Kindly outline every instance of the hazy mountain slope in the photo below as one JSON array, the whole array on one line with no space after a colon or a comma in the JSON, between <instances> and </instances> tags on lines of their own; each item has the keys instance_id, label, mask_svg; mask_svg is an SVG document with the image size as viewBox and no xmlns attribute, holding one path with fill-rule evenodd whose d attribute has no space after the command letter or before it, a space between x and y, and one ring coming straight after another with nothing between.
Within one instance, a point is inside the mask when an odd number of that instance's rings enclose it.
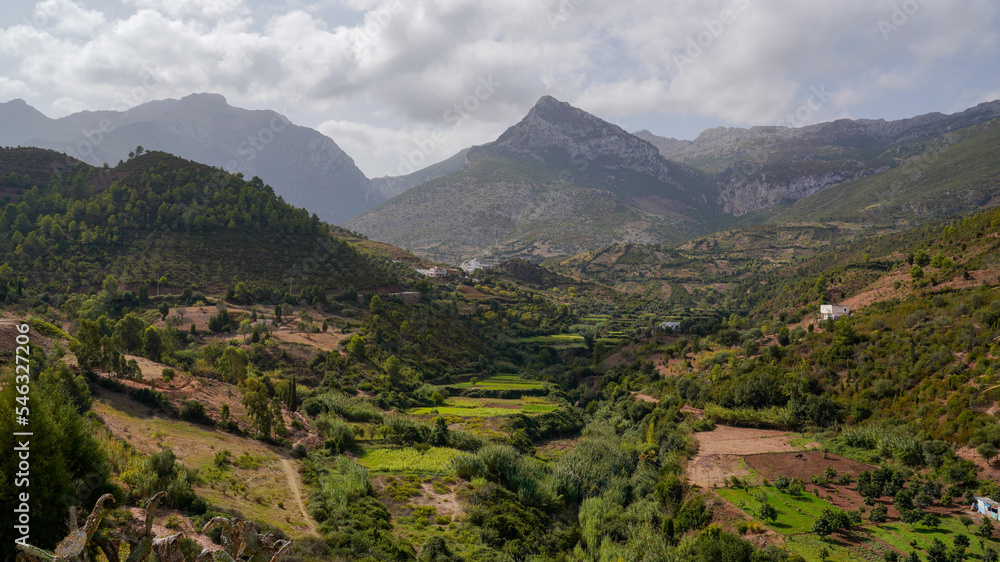
<instances>
[{"instance_id":1,"label":"hazy mountain slope","mask_svg":"<svg viewBox=\"0 0 1000 562\"><path fill-rule=\"evenodd\" d=\"M44 147L67 153L94 165L119 162L138 145L151 150L161 150L209 165L242 172L247 179L256 175L275 187L276 192L294 205L304 207L329 222L340 224L385 200L370 189L369 181L334 141L312 129L295 125L274 111L251 111L230 106L220 94L195 94L179 100L159 100L140 105L125 112L107 111L77 113L57 120L48 119L19 100L0 105L0 144Z\"/></svg>"},{"instance_id":2,"label":"hazy mountain slope","mask_svg":"<svg viewBox=\"0 0 1000 562\"><path fill-rule=\"evenodd\" d=\"M889 223L898 221L921 222L957 214L965 214L997 205L1000 199L1000 119L958 131L929 143L923 143L908 152L915 154L897 167L874 176L837 185L798 202L777 214L769 222L782 223L801 221L855 221Z\"/></svg>"},{"instance_id":3,"label":"hazy mountain slope","mask_svg":"<svg viewBox=\"0 0 1000 562\"><path fill-rule=\"evenodd\" d=\"M478 254L500 242L500 252L506 255L562 256L616 242L676 241L706 230L715 216L716 195L698 171L665 160L652 145L607 122L548 96L541 98L523 120L506 131L495 142L468 150L466 164L459 172L430 181L403 194L351 221L348 227L374 238L430 256L453 260Z\"/></svg>"},{"instance_id":4,"label":"hazy mountain slope","mask_svg":"<svg viewBox=\"0 0 1000 562\"><path fill-rule=\"evenodd\" d=\"M467 155L471 148L467 148L445 160L409 174L401 176L385 176L371 179L371 192L384 200L389 199L417 186L442 176L453 174L461 169L467 161Z\"/></svg>"},{"instance_id":5,"label":"hazy mountain slope","mask_svg":"<svg viewBox=\"0 0 1000 562\"><path fill-rule=\"evenodd\" d=\"M900 145L929 140L960 128L1000 117L1000 100L983 104L954 115L934 113L896 121L845 119L798 128L776 127L729 128L719 127L705 131L693 141L677 141L641 132L645 138L659 147L665 156L716 175L715 182L724 212L739 216L786 202L797 201L834 185L882 172L901 163L900 155L890 150Z\"/></svg>"}]
</instances>

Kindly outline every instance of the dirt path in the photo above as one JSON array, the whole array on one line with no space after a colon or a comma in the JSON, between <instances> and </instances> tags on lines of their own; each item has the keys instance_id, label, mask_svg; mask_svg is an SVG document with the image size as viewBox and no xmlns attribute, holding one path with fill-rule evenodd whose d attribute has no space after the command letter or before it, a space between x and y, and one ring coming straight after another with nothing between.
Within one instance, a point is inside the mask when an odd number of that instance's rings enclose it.
<instances>
[{"instance_id":1,"label":"dirt path","mask_svg":"<svg viewBox=\"0 0 1000 562\"><path fill-rule=\"evenodd\" d=\"M282 469L286 476L288 481L288 485L299 508L303 517L306 521L310 531L313 535L318 534L315 522L309 515L302 500L301 493L296 472L288 459L282 458L280 462Z\"/></svg>"}]
</instances>

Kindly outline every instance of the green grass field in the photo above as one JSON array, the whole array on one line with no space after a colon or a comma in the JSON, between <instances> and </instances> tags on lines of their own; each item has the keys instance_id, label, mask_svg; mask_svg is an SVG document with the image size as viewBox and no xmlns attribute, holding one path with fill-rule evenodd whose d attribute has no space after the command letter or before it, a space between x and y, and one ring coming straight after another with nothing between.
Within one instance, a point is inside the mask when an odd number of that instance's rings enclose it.
<instances>
[{"instance_id":1,"label":"green grass field","mask_svg":"<svg viewBox=\"0 0 1000 562\"><path fill-rule=\"evenodd\" d=\"M768 502L776 508L779 517L773 522L769 521L764 523L777 532L786 535L805 533L810 532L813 524L824 508L830 508L832 505L810 493L803 493L797 496L780 492L772 488L753 487L744 489L721 489L717 491L720 495L749 514L754 515L762 504L753 496L762 492L766 494Z\"/></svg>"},{"instance_id":2,"label":"green grass field","mask_svg":"<svg viewBox=\"0 0 1000 562\"><path fill-rule=\"evenodd\" d=\"M449 464L452 458L460 452L454 449L438 447L432 447L427 451L422 453L413 448L376 448L366 449L363 454L356 462L373 472L417 474L450 474Z\"/></svg>"},{"instance_id":3,"label":"green grass field","mask_svg":"<svg viewBox=\"0 0 1000 562\"><path fill-rule=\"evenodd\" d=\"M516 340L521 343L538 343L559 349L578 348L583 348L586 346L584 337L578 334L554 334L556 335L527 337Z\"/></svg>"},{"instance_id":4,"label":"green grass field","mask_svg":"<svg viewBox=\"0 0 1000 562\"><path fill-rule=\"evenodd\" d=\"M754 496L764 491L768 501L778 512L778 520L765 522L766 526L781 534L786 536L786 543L792 551L801 554L808 560L819 559L819 551L826 547L830 554L830 560L862 560L861 551L880 552L891 546L907 554L914 550L910 542L915 541L918 550L925 551L934 539L939 539L950 548L956 535L965 534L971 539L971 545L967 550L968 554L979 556L983 553L978 537L974 536L975 529L966 530L956 517L944 516L938 529L931 529L919 524L912 526L897 522L875 525L865 519L864 524L852 530L851 535L860 542L860 546L840 544L831 539L823 539L811 532L813 523L824 508L834 506L810 493L805 493L795 496L777 491L773 488L753 487L745 489L718 489L717 493L753 517L762 504ZM994 540L991 545L994 550L1000 550L1000 543Z\"/></svg>"},{"instance_id":5,"label":"green grass field","mask_svg":"<svg viewBox=\"0 0 1000 562\"><path fill-rule=\"evenodd\" d=\"M434 407L423 407L411 409L407 414L423 416L451 415L469 418L479 418L511 415L516 413L533 414L547 413L557 409L558 405L550 402L540 397L525 397L518 399L458 398L449 398L443 405Z\"/></svg>"},{"instance_id":6,"label":"green grass field","mask_svg":"<svg viewBox=\"0 0 1000 562\"><path fill-rule=\"evenodd\" d=\"M545 388L545 383L540 381L524 379L516 375L508 374L501 374L478 382L474 385L470 382L446 385L450 387L461 388L472 388L492 390L529 390Z\"/></svg>"}]
</instances>

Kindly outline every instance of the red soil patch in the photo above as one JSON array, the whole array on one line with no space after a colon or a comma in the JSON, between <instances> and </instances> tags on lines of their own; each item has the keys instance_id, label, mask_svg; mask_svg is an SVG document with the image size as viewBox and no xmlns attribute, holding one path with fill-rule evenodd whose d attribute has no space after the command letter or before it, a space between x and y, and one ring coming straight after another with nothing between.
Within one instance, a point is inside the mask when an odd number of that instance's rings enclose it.
<instances>
[{"instance_id":1,"label":"red soil patch","mask_svg":"<svg viewBox=\"0 0 1000 562\"><path fill-rule=\"evenodd\" d=\"M681 413L692 414L695 418L700 419L704 419L705 415L703 409L694 408L688 405L684 405L680 410Z\"/></svg>"},{"instance_id":2,"label":"red soil patch","mask_svg":"<svg viewBox=\"0 0 1000 562\"><path fill-rule=\"evenodd\" d=\"M836 507L845 510L855 510L863 505L863 500L855 489L855 484L845 485L831 484L826 487L819 487L809 482L812 475L821 475L827 467L832 467L840 474L848 473L855 479L862 470L871 470L875 467L828 453L825 458L821 451L809 451L798 454L786 453L753 455L746 457L747 465L763 477L772 481L780 475L801 479L805 484L806 493L813 493L818 487L821 497ZM924 510L944 516L956 516L963 514L974 516L960 500L954 506L945 508L938 504ZM887 506L889 522L899 521L900 514L892 505L892 498L883 497L876 502Z\"/></svg>"},{"instance_id":3,"label":"red soil patch","mask_svg":"<svg viewBox=\"0 0 1000 562\"><path fill-rule=\"evenodd\" d=\"M696 433L695 437L699 445L699 453L688 462L687 475L690 482L706 488L724 485L726 477L733 476L744 477L750 474L746 464L742 462L744 456L765 453L799 451L788 442L796 436L785 431L717 426L715 430ZM697 415L698 410L691 408L691 412Z\"/></svg>"},{"instance_id":4,"label":"red soil patch","mask_svg":"<svg viewBox=\"0 0 1000 562\"><path fill-rule=\"evenodd\" d=\"M686 469L687 479L691 484L705 488L712 488L725 486L727 477L736 476L741 478L751 475L742 463L743 457L736 455L726 455L712 454L710 455L697 455L690 460Z\"/></svg>"},{"instance_id":5,"label":"red soil patch","mask_svg":"<svg viewBox=\"0 0 1000 562\"><path fill-rule=\"evenodd\" d=\"M961 458L969 461L976 465L977 469L977 476L981 479L996 481L1000 481L1000 470L996 466L1000 461L994 460L994 465L988 465L984 459L976 452L974 448L967 446L956 449L956 455Z\"/></svg>"},{"instance_id":6,"label":"red soil patch","mask_svg":"<svg viewBox=\"0 0 1000 562\"><path fill-rule=\"evenodd\" d=\"M695 433L695 437L699 444L699 455L723 454L743 456L764 453L798 451L799 449L789 444L790 440L795 438L794 434L784 431L763 429L743 428L719 425L712 431Z\"/></svg>"},{"instance_id":7,"label":"red soil patch","mask_svg":"<svg viewBox=\"0 0 1000 562\"><path fill-rule=\"evenodd\" d=\"M824 457L824 453L820 451L806 451L798 453L763 454L747 457L747 464L763 477L773 480L781 475L791 478L799 478L807 483L812 475L823 474L827 467L831 467L837 470L838 474L848 473L855 477L863 470L873 470L875 467L829 453Z\"/></svg>"}]
</instances>

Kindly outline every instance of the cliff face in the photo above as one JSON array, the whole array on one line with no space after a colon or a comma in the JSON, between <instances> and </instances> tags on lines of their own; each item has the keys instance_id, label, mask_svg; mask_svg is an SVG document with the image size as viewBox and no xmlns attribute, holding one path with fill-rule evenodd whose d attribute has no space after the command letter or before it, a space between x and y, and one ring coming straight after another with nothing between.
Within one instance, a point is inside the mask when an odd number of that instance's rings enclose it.
<instances>
[{"instance_id":1,"label":"cliff face","mask_svg":"<svg viewBox=\"0 0 1000 562\"><path fill-rule=\"evenodd\" d=\"M765 175L754 178L744 176L735 178L720 186L719 202L724 213L739 216L766 209L784 202L791 202L808 197L823 189L848 181L871 175L888 168L856 168L836 171L829 171L809 176L800 176L791 180L779 181L769 181Z\"/></svg>"},{"instance_id":2,"label":"cliff face","mask_svg":"<svg viewBox=\"0 0 1000 562\"><path fill-rule=\"evenodd\" d=\"M844 119L797 128L766 126L747 128L718 127L704 131L693 142L654 136L646 130L636 134L658 147L662 155L680 163L692 165L707 173L715 174L714 184L718 192L718 202L723 213L738 216L808 197L826 188L882 172L913 156L913 151L932 151L949 132L1000 118L1000 102L995 100L952 115L933 113L895 121Z\"/></svg>"}]
</instances>

